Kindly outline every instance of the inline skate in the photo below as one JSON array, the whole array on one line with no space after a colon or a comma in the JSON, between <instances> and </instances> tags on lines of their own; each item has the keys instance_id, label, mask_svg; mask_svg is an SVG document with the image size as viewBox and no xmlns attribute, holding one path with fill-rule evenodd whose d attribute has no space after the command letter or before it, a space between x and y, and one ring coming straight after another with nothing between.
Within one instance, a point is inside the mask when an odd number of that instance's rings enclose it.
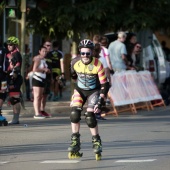
<instances>
[{"instance_id":1,"label":"inline skate","mask_svg":"<svg viewBox=\"0 0 170 170\"><path fill-rule=\"evenodd\" d=\"M0 113L0 126L7 126L8 124L8 123L5 117L1 115L3 114Z\"/></svg>"},{"instance_id":2,"label":"inline skate","mask_svg":"<svg viewBox=\"0 0 170 170\"><path fill-rule=\"evenodd\" d=\"M94 136L92 136L93 150L95 154L95 157L97 161L100 160L101 160L102 155L101 154L102 150L102 146L100 136L98 135Z\"/></svg>"},{"instance_id":3,"label":"inline skate","mask_svg":"<svg viewBox=\"0 0 170 170\"><path fill-rule=\"evenodd\" d=\"M80 145L81 145L80 142L80 134L78 133L73 133L71 137L71 141L72 141L68 149L69 153L68 154L68 158L70 159L74 159L82 157L83 153L81 153L79 152L81 148Z\"/></svg>"}]
</instances>

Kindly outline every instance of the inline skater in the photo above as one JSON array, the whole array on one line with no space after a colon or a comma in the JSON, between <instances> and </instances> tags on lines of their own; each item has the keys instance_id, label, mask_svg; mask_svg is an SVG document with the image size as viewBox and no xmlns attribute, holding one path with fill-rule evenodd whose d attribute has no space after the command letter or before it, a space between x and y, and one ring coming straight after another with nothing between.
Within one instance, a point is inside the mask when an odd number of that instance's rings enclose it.
<instances>
[{"instance_id":1,"label":"inline skater","mask_svg":"<svg viewBox=\"0 0 170 170\"><path fill-rule=\"evenodd\" d=\"M22 58L18 48L19 43L19 39L17 37L13 36L12 36L7 39L7 44L8 52L6 59L7 59L8 73L8 81L9 101L12 106L13 106L13 116L12 120L7 123L12 124L19 124L19 118L21 106L20 104L21 100L21 93L20 89L23 82L23 78L22 78L21 74Z\"/></svg>"},{"instance_id":2,"label":"inline skater","mask_svg":"<svg viewBox=\"0 0 170 170\"><path fill-rule=\"evenodd\" d=\"M100 61L96 58L92 56L94 45L92 41L87 39L85 39L80 42L79 46L80 56L75 58L71 61L71 75L72 79L77 80L76 87L73 94L71 104L72 110L70 115L72 132L71 139L71 143L68 149L69 153L68 155L69 159L82 157L82 153L79 153L80 147L80 128L81 112L86 101L87 101L87 109L85 115L85 119L91 133L94 153L96 154L96 160L100 160L101 158L102 146L101 139L99 135L98 127L97 122L95 115L96 113L100 112L103 103L109 89L109 84L107 80L103 66Z\"/></svg>"},{"instance_id":3,"label":"inline skater","mask_svg":"<svg viewBox=\"0 0 170 170\"><path fill-rule=\"evenodd\" d=\"M8 53L6 58L7 60L8 71L12 76L12 74L15 69L16 72L16 70L20 72L21 72L22 61L22 57L19 51L18 47L19 43L19 39L16 37L12 36L7 39L7 43Z\"/></svg>"}]
</instances>

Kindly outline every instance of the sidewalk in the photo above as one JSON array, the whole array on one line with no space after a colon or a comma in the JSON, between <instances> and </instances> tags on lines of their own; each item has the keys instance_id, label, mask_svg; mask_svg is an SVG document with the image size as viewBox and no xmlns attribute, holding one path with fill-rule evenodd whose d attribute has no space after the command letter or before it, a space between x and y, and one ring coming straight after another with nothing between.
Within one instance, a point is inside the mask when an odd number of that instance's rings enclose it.
<instances>
[{"instance_id":1,"label":"sidewalk","mask_svg":"<svg viewBox=\"0 0 170 170\"><path fill-rule=\"evenodd\" d=\"M61 98L57 101L47 101L46 106L45 112L46 111L52 115L61 114L68 114L68 112L70 108L71 91L70 83L68 80L66 83L66 87L63 89L62 98ZM23 109L22 108L20 116L25 117L33 117L34 115L34 113L33 102L29 101L25 101L25 110ZM2 113L4 116L7 115L12 115L13 111L12 110L12 106L7 106L7 102L5 102L2 108Z\"/></svg>"}]
</instances>

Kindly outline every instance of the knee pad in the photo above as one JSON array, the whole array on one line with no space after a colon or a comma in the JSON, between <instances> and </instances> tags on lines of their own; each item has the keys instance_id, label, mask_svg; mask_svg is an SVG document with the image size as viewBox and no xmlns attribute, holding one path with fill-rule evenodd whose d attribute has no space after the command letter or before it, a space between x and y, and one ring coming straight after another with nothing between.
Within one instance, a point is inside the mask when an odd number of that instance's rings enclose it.
<instances>
[{"instance_id":1,"label":"knee pad","mask_svg":"<svg viewBox=\"0 0 170 170\"><path fill-rule=\"evenodd\" d=\"M94 112L86 112L85 115L85 119L88 126L88 127L93 128L95 128L97 126L97 122Z\"/></svg>"},{"instance_id":2,"label":"knee pad","mask_svg":"<svg viewBox=\"0 0 170 170\"><path fill-rule=\"evenodd\" d=\"M9 101L11 104L12 105L14 105L20 102L20 98L11 97L10 96Z\"/></svg>"},{"instance_id":3,"label":"knee pad","mask_svg":"<svg viewBox=\"0 0 170 170\"><path fill-rule=\"evenodd\" d=\"M78 123L81 119L81 113L82 109L77 107L72 107L71 116L70 114L70 119L72 123Z\"/></svg>"}]
</instances>

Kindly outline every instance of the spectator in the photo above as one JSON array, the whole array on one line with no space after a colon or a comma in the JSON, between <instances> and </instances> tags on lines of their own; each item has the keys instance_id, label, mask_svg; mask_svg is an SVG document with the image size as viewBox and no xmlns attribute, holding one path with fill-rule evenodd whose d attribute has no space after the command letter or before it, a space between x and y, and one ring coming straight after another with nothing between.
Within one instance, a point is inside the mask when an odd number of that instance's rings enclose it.
<instances>
[{"instance_id":1,"label":"spectator","mask_svg":"<svg viewBox=\"0 0 170 170\"><path fill-rule=\"evenodd\" d=\"M53 50L50 52L49 52L48 56L51 58L52 62L52 74L53 78L52 85L53 92L54 94L53 101L57 101L61 95L62 95L60 92L60 96L59 96L58 92L62 90L61 87L60 80L61 78L64 79L64 68L63 57L63 53L60 51L58 49L59 46L58 41L54 41L53 44Z\"/></svg>"},{"instance_id":2,"label":"spectator","mask_svg":"<svg viewBox=\"0 0 170 170\"><path fill-rule=\"evenodd\" d=\"M41 110L41 103L44 91L46 76L46 74L50 72L50 70L48 68L47 64L45 60L45 57L47 53L47 51L46 47L42 46L41 46L39 50L39 55L35 56L33 60L34 61L33 70L34 74L33 75L32 83L33 89L34 99L33 103L35 112L34 118L37 119L43 119L46 117L40 112Z\"/></svg>"},{"instance_id":3,"label":"spectator","mask_svg":"<svg viewBox=\"0 0 170 170\"><path fill-rule=\"evenodd\" d=\"M128 35L124 43L125 43L127 51L127 58L130 62L131 59L131 56L133 52L135 44L137 41L136 34L132 33L128 33L130 34L126 34Z\"/></svg>"},{"instance_id":4,"label":"spectator","mask_svg":"<svg viewBox=\"0 0 170 170\"><path fill-rule=\"evenodd\" d=\"M41 101L41 105L40 110L42 111L40 111L42 115L43 115L47 118L51 117L51 114L47 113L45 110L47 99L47 98L50 93L51 88L50 86L52 79L52 61L48 54L49 54L50 50L51 52L52 46L51 41L47 40L46 40L43 45L45 48L46 46L47 52L47 53L45 57L46 63L48 67L49 71L46 73L46 77L44 89L43 95Z\"/></svg>"},{"instance_id":5,"label":"spectator","mask_svg":"<svg viewBox=\"0 0 170 170\"><path fill-rule=\"evenodd\" d=\"M108 49L110 56L110 58L113 70L116 71L125 71L127 68L130 69L131 69L130 67L128 68L128 64L127 57L126 58L127 52L126 47L124 43L126 39L126 33L124 32L119 32L118 35L118 39L113 42L110 44Z\"/></svg>"},{"instance_id":6,"label":"spectator","mask_svg":"<svg viewBox=\"0 0 170 170\"><path fill-rule=\"evenodd\" d=\"M95 44L98 43L102 46L101 47L100 54L99 55L103 57L105 59L107 66L105 69L105 72L109 81L109 82L111 86L111 79L110 74L113 74L114 73L111 63L109 53L107 48L106 48L108 44L108 40L107 37L103 36L95 35L94 34L93 41ZM110 105L110 101L108 97L106 100L106 105Z\"/></svg>"},{"instance_id":7,"label":"spectator","mask_svg":"<svg viewBox=\"0 0 170 170\"><path fill-rule=\"evenodd\" d=\"M128 56L127 54L128 65L130 68L134 68L137 72L138 71L145 69L141 66L140 65L140 60L139 56L140 58L139 54L141 53L142 49L142 47L140 43L136 42L137 43L133 44L133 49L132 47L131 52L130 50Z\"/></svg>"},{"instance_id":8,"label":"spectator","mask_svg":"<svg viewBox=\"0 0 170 170\"><path fill-rule=\"evenodd\" d=\"M103 56L105 58L107 65L106 73L107 77L109 80L110 83L110 70L111 72L112 74L113 72L113 71L110 59L109 53L107 48L103 46L102 47L101 41L106 47L108 42L107 37L102 36L98 35L94 35L93 38L93 43L96 44L100 44L101 46L100 56Z\"/></svg>"},{"instance_id":9,"label":"spectator","mask_svg":"<svg viewBox=\"0 0 170 170\"><path fill-rule=\"evenodd\" d=\"M102 55L102 53L105 58L109 69L110 69L110 73L113 74L113 69L111 64L110 57L107 47L108 47L108 41L107 37L103 36L101 36L100 41L101 48L101 52L100 55Z\"/></svg>"}]
</instances>

